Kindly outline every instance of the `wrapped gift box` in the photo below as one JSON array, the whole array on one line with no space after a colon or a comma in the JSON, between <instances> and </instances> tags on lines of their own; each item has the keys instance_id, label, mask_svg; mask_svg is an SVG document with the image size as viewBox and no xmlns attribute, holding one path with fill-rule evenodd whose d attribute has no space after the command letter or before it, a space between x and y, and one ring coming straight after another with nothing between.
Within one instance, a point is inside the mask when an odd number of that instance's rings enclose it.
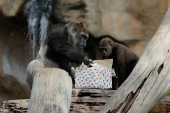
<instances>
[{"instance_id":1,"label":"wrapped gift box","mask_svg":"<svg viewBox=\"0 0 170 113\"><path fill-rule=\"evenodd\" d=\"M112 67L113 60L111 59L107 59L109 60L98 60L92 61L95 63L91 65L94 67L88 67L82 63L82 65L81 66L76 68L75 73L75 88L101 88L103 89L112 88L112 76L116 76L114 69L110 68Z\"/></svg>"}]
</instances>

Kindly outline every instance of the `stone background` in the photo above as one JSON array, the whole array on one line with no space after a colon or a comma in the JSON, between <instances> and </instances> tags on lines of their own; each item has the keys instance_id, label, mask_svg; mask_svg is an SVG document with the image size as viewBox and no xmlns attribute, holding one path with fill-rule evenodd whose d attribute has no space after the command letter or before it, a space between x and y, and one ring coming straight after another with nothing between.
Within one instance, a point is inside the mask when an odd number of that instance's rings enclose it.
<instances>
[{"instance_id":1,"label":"stone background","mask_svg":"<svg viewBox=\"0 0 170 113\"><path fill-rule=\"evenodd\" d=\"M54 17L65 22L74 20L76 18L84 18L87 24L88 30L96 37L107 34L112 36L121 41L123 41L128 44L133 51L139 56L140 56L149 40L152 38L160 24L168 8L168 0L153 0L155 1L147 0L62 0L56 4L60 6L55 8Z\"/></svg>"},{"instance_id":2,"label":"stone background","mask_svg":"<svg viewBox=\"0 0 170 113\"><path fill-rule=\"evenodd\" d=\"M147 0L53 0L53 11L49 21L50 21L50 26L59 22L66 23L73 20L77 18L83 18L86 23L91 36L88 41L88 45L86 51L89 52L93 59L101 59L101 54L98 48L98 44L97 37L104 35L110 35L116 39L121 41L127 44L130 48L133 51L140 57L143 51L147 44L153 36L158 28L165 14L168 9L168 0L153 0L155 1ZM27 18L25 13L24 8L30 0L0 0L0 75L1 79L0 88L0 102L3 100L10 99L29 98L30 90L27 85L26 80L26 69L27 65L32 59L31 47L27 33ZM16 90L15 95L20 95L22 91L25 92L20 96L9 96L13 91L13 87L15 83L18 90ZM4 84L8 84L9 87L7 88ZM39 46L35 49L38 50ZM10 77L12 79L6 79ZM25 91L22 89L27 89Z\"/></svg>"}]
</instances>

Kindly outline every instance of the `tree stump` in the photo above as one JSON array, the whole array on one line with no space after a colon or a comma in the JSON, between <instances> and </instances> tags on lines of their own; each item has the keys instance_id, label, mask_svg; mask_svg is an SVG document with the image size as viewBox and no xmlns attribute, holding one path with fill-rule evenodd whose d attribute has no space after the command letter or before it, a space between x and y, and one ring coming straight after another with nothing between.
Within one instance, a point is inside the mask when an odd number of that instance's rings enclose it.
<instances>
[{"instance_id":1,"label":"tree stump","mask_svg":"<svg viewBox=\"0 0 170 113\"><path fill-rule=\"evenodd\" d=\"M69 76L67 72L61 69L51 68L44 68L38 73L34 76L33 86L32 88L30 101L28 109L28 113L68 113L70 110L71 99L72 89L72 80L70 76Z\"/></svg>"},{"instance_id":2,"label":"tree stump","mask_svg":"<svg viewBox=\"0 0 170 113\"><path fill-rule=\"evenodd\" d=\"M160 26L155 34L147 46L139 60L137 64L128 78L112 96L106 104L101 110L100 113L146 113L150 111L150 110L156 102L170 91L170 8L169 8Z\"/></svg>"}]
</instances>

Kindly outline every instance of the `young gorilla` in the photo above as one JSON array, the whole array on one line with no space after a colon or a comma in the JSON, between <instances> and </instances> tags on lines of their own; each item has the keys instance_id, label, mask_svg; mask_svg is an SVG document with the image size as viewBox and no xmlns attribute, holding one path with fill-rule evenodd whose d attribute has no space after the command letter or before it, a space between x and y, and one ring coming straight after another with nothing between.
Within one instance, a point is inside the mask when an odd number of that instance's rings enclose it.
<instances>
[{"instance_id":1,"label":"young gorilla","mask_svg":"<svg viewBox=\"0 0 170 113\"><path fill-rule=\"evenodd\" d=\"M71 22L65 25L61 24L58 24L53 26L48 34L48 35L40 49L38 55L36 59L29 63L27 70L27 81L31 88L32 86L33 78L40 69L48 67L59 68L63 69L68 72L71 77L73 78L74 75L72 74L71 69L70 62L75 63L79 63L80 65L83 61L86 65L90 65L91 61L88 60L87 55L83 50L85 48L87 39L88 39L89 35L88 35L86 27L83 21L79 20L75 20L77 21Z\"/></svg>"},{"instance_id":2,"label":"young gorilla","mask_svg":"<svg viewBox=\"0 0 170 113\"><path fill-rule=\"evenodd\" d=\"M122 44L117 43L112 40L113 39L107 38L105 38L101 40L99 44L99 47L102 53L103 59L113 59L113 63L112 68L114 68L116 73L118 77L118 86L119 86L124 82L131 72L135 66L138 60L139 59L137 55L130 50L127 46L125 46Z\"/></svg>"}]
</instances>

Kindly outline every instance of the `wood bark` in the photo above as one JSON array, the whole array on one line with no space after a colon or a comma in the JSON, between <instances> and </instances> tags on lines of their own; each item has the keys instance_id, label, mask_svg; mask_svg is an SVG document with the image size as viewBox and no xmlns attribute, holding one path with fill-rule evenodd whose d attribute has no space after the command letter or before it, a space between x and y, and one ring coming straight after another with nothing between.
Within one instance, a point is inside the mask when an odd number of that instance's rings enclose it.
<instances>
[{"instance_id":1,"label":"wood bark","mask_svg":"<svg viewBox=\"0 0 170 113\"><path fill-rule=\"evenodd\" d=\"M28 109L28 113L68 113L70 110L71 99L72 87L72 80L70 76L69 76L67 72L61 69L51 68L44 68L34 77L33 86L32 88L30 101Z\"/></svg>"},{"instance_id":2,"label":"wood bark","mask_svg":"<svg viewBox=\"0 0 170 113\"><path fill-rule=\"evenodd\" d=\"M159 99L168 93L170 89L170 8L169 8L162 22L157 31L145 49L139 60L137 64L128 78L112 96L100 112L101 113L147 113Z\"/></svg>"},{"instance_id":3,"label":"wood bark","mask_svg":"<svg viewBox=\"0 0 170 113\"><path fill-rule=\"evenodd\" d=\"M115 92L115 90L109 90L91 89L73 89L72 92L72 102L70 108L70 113L99 113L99 112L109 99ZM11 100L3 101L2 106L2 108L0 108L0 113L19 113L23 113L27 112L28 107L30 99L22 99L20 100ZM168 95L164 97L156 103L149 113L169 113L170 111L170 95Z\"/></svg>"}]
</instances>

